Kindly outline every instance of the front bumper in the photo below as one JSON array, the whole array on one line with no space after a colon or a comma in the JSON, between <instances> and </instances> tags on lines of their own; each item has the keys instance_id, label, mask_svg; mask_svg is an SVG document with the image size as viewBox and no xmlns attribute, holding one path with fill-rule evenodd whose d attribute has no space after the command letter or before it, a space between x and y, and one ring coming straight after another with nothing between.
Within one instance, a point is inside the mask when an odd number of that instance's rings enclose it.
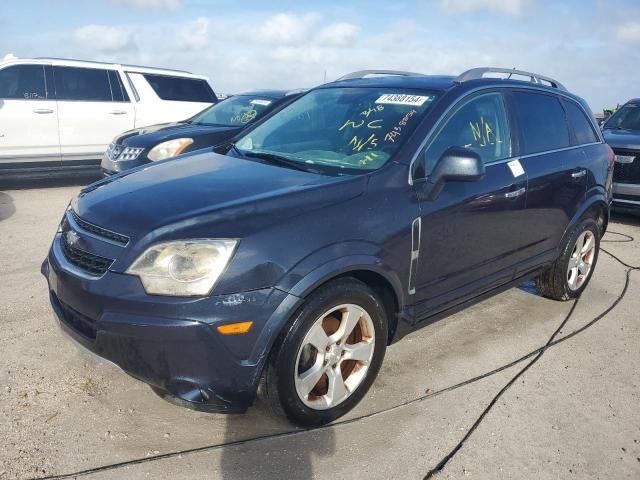
<instances>
[{"instance_id":1,"label":"front bumper","mask_svg":"<svg viewBox=\"0 0 640 480\"><path fill-rule=\"evenodd\" d=\"M146 151L140 154L136 159L130 160L111 160L105 152L101 160L101 168L103 177L109 176L137 167L150 163L146 155Z\"/></svg>"},{"instance_id":2,"label":"front bumper","mask_svg":"<svg viewBox=\"0 0 640 480\"><path fill-rule=\"evenodd\" d=\"M145 293L138 278L109 271L99 279L83 277L74 273L73 267L67 263L61 248L59 233L55 239L48 257L42 265L42 273L47 278L51 304L63 330L84 347L117 365L132 376L149 384L155 392L182 405L200 410L233 413L242 412L252 404L264 363L276 334L300 301L297 297L273 288L202 298L186 298L151 296ZM216 329L217 325L248 320L254 321L252 329L245 335L220 335Z\"/></svg>"},{"instance_id":3,"label":"front bumper","mask_svg":"<svg viewBox=\"0 0 640 480\"><path fill-rule=\"evenodd\" d=\"M618 183L613 183L613 205L629 209L640 209L640 184Z\"/></svg>"}]
</instances>

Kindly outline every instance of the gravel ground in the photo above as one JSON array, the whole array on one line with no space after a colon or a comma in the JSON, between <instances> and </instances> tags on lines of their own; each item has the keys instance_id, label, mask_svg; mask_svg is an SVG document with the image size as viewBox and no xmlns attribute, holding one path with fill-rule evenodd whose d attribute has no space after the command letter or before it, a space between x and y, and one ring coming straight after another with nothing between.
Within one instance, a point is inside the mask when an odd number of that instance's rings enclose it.
<instances>
[{"instance_id":1,"label":"gravel ground","mask_svg":"<svg viewBox=\"0 0 640 480\"><path fill-rule=\"evenodd\" d=\"M311 432L300 431L273 417L260 403L244 415L226 416L200 413L170 405L112 365L78 350L59 330L48 305L46 282L38 271L65 206L78 187L0 191L0 480L64 476L102 479L141 478L380 478L422 478L454 449L455 453L437 476L444 478L510 479L515 478L640 478L640 271L630 270L611 256L602 253L593 280L555 339L562 340L548 349L525 373L517 376L534 357L512 363L543 346L568 316L573 303L559 303L539 297L530 283L511 290L417 332L390 348L380 375L367 398L343 422ZM616 216L609 230L638 238L634 241L616 233L608 233L602 246L627 264L640 266L640 218ZM514 385L499 394L511 380Z\"/></svg>"}]
</instances>

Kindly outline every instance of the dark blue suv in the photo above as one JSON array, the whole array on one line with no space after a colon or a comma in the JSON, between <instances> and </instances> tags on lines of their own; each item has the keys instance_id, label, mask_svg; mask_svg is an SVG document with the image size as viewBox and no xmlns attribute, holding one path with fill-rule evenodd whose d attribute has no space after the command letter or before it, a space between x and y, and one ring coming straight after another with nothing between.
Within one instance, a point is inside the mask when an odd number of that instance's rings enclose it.
<instances>
[{"instance_id":1,"label":"dark blue suv","mask_svg":"<svg viewBox=\"0 0 640 480\"><path fill-rule=\"evenodd\" d=\"M297 425L317 425L330 422L355 407L374 381L388 345L412 331L532 277L542 294L560 301L580 296L593 273L610 209L614 153L604 142L586 103L552 79L526 72L487 68L471 70L455 78L386 71L360 71L312 90L214 152L201 153L111 177L83 189L67 208L42 270L48 280L51 302L63 329L78 342L148 384L163 397L195 409L240 413L252 404L257 392Z\"/></svg>"}]
</instances>

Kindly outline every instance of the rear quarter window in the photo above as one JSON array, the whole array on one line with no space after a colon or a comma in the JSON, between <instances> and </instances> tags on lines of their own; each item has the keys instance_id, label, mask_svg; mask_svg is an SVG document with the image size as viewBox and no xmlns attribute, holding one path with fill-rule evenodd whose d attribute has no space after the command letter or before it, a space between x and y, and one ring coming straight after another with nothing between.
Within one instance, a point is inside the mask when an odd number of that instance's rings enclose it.
<instances>
[{"instance_id":1,"label":"rear quarter window","mask_svg":"<svg viewBox=\"0 0 640 480\"><path fill-rule=\"evenodd\" d=\"M598 142L598 138L593 128L591 123L581 108L576 104L570 101L563 100L567 114L568 120L574 132L574 140L576 145L594 143Z\"/></svg>"},{"instance_id":2,"label":"rear quarter window","mask_svg":"<svg viewBox=\"0 0 640 480\"><path fill-rule=\"evenodd\" d=\"M541 93L516 91L512 93L514 101L515 112L520 132L522 154L532 154L564 148L570 146L570 135L564 110L558 98L554 96Z\"/></svg>"},{"instance_id":3,"label":"rear quarter window","mask_svg":"<svg viewBox=\"0 0 640 480\"><path fill-rule=\"evenodd\" d=\"M215 103L217 100L214 93L211 88L205 80L152 74L143 74L143 76L150 85L159 98L163 100L192 102Z\"/></svg>"}]
</instances>

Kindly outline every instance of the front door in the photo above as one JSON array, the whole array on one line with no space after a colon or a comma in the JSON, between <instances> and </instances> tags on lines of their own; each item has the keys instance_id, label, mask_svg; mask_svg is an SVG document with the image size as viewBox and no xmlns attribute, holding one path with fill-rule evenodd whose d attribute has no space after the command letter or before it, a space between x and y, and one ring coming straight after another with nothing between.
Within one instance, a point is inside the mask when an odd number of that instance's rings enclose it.
<instances>
[{"instance_id":1,"label":"front door","mask_svg":"<svg viewBox=\"0 0 640 480\"><path fill-rule=\"evenodd\" d=\"M421 200L420 240L417 270L415 277L416 313L418 319L434 314L467 297L495 287L512 279L516 264L523 259L522 248L529 242L524 214L528 178L517 159L512 159L512 142L507 113L502 93L492 92L477 95L463 101L432 140L424 154L425 170L428 174L442 154L448 147L457 146L474 150L481 155L486 167L485 178L475 182L447 182L436 200ZM420 197L421 183L416 181L415 187Z\"/></svg>"},{"instance_id":2,"label":"front door","mask_svg":"<svg viewBox=\"0 0 640 480\"><path fill-rule=\"evenodd\" d=\"M114 137L134 127L134 109L131 103L118 97L121 85L112 85L108 69L65 67L55 66L54 70L58 102L59 114L61 154L63 160L100 158Z\"/></svg>"},{"instance_id":3,"label":"front door","mask_svg":"<svg viewBox=\"0 0 640 480\"><path fill-rule=\"evenodd\" d=\"M59 162L58 114L53 85L47 85L47 79L52 78L45 72L52 67L41 64L17 64L0 69L0 162L5 163L16 161L37 161Z\"/></svg>"}]
</instances>

